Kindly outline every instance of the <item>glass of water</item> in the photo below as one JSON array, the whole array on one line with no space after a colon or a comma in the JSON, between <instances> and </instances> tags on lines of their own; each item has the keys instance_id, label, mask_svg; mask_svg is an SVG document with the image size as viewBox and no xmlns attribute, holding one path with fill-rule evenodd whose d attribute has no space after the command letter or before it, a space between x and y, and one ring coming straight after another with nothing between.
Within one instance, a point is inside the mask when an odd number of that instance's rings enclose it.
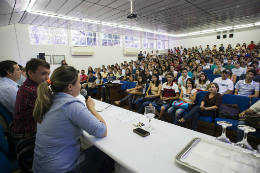
<instances>
[{"instance_id":1,"label":"glass of water","mask_svg":"<svg viewBox=\"0 0 260 173\"><path fill-rule=\"evenodd\" d=\"M145 114L144 114L148 119L149 117L149 127L148 125L147 130L151 131L153 129L151 125L151 120L154 116L155 118L155 107L153 106L146 106L145 109Z\"/></svg>"},{"instance_id":2,"label":"glass of water","mask_svg":"<svg viewBox=\"0 0 260 173\"><path fill-rule=\"evenodd\" d=\"M226 143L231 144L231 142L226 136L226 128L230 126L232 126L232 124L228 122L224 121L219 121L216 123L222 126L222 135L216 138L216 140Z\"/></svg>"},{"instance_id":3,"label":"glass of water","mask_svg":"<svg viewBox=\"0 0 260 173\"><path fill-rule=\"evenodd\" d=\"M249 126L243 125L239 125L238 127L239 129L244 131L244 136L242 141L236 143L235 146L237 146L245 149L250 150L252 151L253 149L249 143L247 141L247 136L249 132L254 132L257 130L254 128Z\"/></svg>"}]
</instances>

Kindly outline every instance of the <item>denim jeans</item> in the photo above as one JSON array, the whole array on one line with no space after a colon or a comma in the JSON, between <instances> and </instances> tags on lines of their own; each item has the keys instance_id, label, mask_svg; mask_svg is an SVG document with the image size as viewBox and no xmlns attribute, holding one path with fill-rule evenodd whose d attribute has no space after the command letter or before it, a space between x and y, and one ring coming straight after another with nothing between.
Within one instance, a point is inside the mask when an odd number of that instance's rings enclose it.
<instances>
[{"instance_id":1,"label":"denim jeans","mask_svg":"<svg viewBox=\"0 0 260 173\"><path fill-rule=\"evenodd\" d=\"M182 108L178 108L170 107L167 112L168 112L169 116L173 119L175 125L179 124L178 123L178 119L179 120L181 115L185 112L189 110L187 110Z\"/></svg>"},{"instance_id":2,"label":"denim jeans","mask_svg":"<svg viewBox=\"0 0 260 173\"><path fill-rule=\"evenodd\" d=\"M192 118L192 125L191 129L195 131L196 131L197 127L197 123L199 118L199 116L212 117L214 117L215 113L214 111L208 110L201 110L200 106L196 106L192 108L187 115L186 115L182 118L186 121L190 118Z\"/></svg>"},{"instance_id":3,"label":"denim jeans","mask_svg":"<svg viewBox=\"0 0 260 173\"><path fill-rule=\"evenodd\" d=\"M138 107L139 109L137 113L142 113L143 114L145 110L145 107L148 106L150 106L148 105L152 102L151 101L147 101L145 102L144 103L143 98L139 98L141 99L138 99L137 103L138 101L137 105L138 103Z\"/></svg>"},{"instance_id":4,"label":"denim jeans","mask_svg":"<svg viewBox=\"0 0 260 173\"><path fill-rule=\"evenodd\" d=\"M121 103L127 100L128 100L129 111L130 110L132 110L132 106L133 94L128 94L127 96L120 100L120 104ZM136 98L137 98L137 97L136 96Z\"/></svg>"},{"instance_id":5,"label":"denim jeans","mask_svg":"<svg viewBox=\"0 0 260 173\"><path fill-rule=\"evenodd\" d=\"M104 173L109 173L111 172L110 168L110 164L108 158L108 156L100 150L94 146L91 147L83 151L85 154L85 159L78 165L73 169L67 172L68 173L97 173L95 172Z\"/></svg>"},{"instance_id":6,"label":"denim jeans","mask_svg":"<svg viewBox=\"0 0 260 173\"><path fill-rule=\"evenodd\" d=\"M163 105L161 106L154 102L151 102L151 103L156 109L158 106L162 107L163 106L165 108L165 112L166 111L171 107L172 103L168 103Z\"/></svg>"}]
</instances>

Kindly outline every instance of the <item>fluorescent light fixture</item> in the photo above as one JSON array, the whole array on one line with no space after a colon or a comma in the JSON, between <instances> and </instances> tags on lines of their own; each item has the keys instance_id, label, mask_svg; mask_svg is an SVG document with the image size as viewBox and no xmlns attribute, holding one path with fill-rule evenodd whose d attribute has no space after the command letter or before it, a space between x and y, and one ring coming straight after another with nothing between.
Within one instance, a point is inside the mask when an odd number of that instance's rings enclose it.
<instances>
[{"instance_id":1,"label":"fluorescent light fixture","mask_svg":"<svg viewBox=\"0 0 260 173\"><path fill-rule=\"evenodd\" d=\"M253 24L248 24L244 25L239 25L232 27L235 29L242 28L251 27L255 25Z\"/></svg>"},{"instance_id":2,"label":"fluorescent light fixture","mask_svg":"<svg viewBox=\"0 0 260 173\"><path fill-rule=\"evenodd\" d=\"M36 0L30 0L30 2L26 10L28 13L30 11L34 4L35 4Z\"/></svg>"},{"instance_id":3,"label":"fluorescent light fixture","mask_svg":"<svg viewBox=\"0 0 260 173\"><path fill-rule=\"evenodd\" d=\"M208 33L217 32L214 30L203 30L205 31L201 31L201 33Z\"/></svg>"},{"instance_id":4,"label":"fluorescent light fixture","mask_svg":"<svg viewBox=\"0 0 260 173\"><path fill-rule=\"evenodd\" d=\"M256 26L260 25L260 22L256 23L255 22L255 26Z\"/></svg>"},{"instance_id":5,"label":"fluorescent light fixture","mask_svg":"<svg viewBox=\"0 0 260 173\"><path fill-rule=\"evenodd\" d=\"M233 28L231 27L228 27L224 28L220 28L216 29L216 31L220 31L231 30Z\"/></svg>"},{"instance_id":6,"label":"fluorescent light fixture","mask_svg":"<svg viewBox=\"0 0 260 173\"><path fill-rule=\"evenodd\" d=\"M194 32L192 33L188 33L188 35L198 35L202 33L199 32Z\"/></svg>"},{"instance_id":7,"label":"fluorescent light fixture","mask_svg":"<svg viewBox=\"0 0 260 173\"><path fill-rule=\"evenodd\" d=\"M177 35L177 37L181 37L188 36L188 34L179 34L181 35Z\"/></svg>"}]
</instances>

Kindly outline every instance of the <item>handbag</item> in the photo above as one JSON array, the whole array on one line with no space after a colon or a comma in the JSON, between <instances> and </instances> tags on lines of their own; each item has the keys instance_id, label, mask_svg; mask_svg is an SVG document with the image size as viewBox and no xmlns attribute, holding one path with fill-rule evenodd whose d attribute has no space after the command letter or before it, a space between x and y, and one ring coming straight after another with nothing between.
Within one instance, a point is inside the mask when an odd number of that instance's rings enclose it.
<instances>
[{"instance_id":1,"label":"handbag","mask_svg":"<svg viewBox=\"0 0 260 173\"><path fill-rule=\"evenodd\" d=\"M91 83L93 82L89 83L91 82L88 83L88 88L95 88L96 87L95 83Z\"/></svg>"},{"instance_id":2,"label":"handbag","mask_svg":"<svg viewBox=\"0 0 260 173\"><path fill-rule=\"evenodd\" d=\"M217 112L219 112L218 116L221 118L232 119L238 120L239 114L239 106L236 104L220 104L220 106L218 110L220 110Z\"/></svg>"},{"instance_id":3,"label":"handbag","mask_svg":"<svg viewBox=\"0 0 260 173\"><path fill-rule=\"evenodd\" d=\"M260 114L245 114L245 116L243 117L239 117L240 122L241 121L244 121L250 125L251 126L255 128L260 129Z\"/></svg>"},{"instance_id":4,"label":"handbag","mask_svg":"<svg viewBox=\"0 0 260 173\"><path fill-rule=\"evenodd\" d=\"M189 109L189 106L190 104L180 100L176 101L175 100L172 104L172 107L177 108Z\"/></svg>"},{"instance_id":5,"label":"handbag","mask_svg":"<svg viewBox=\"0 0 260 173\"><path fill-rule=\"evenodd\" d=\"M155 102L157 105L161 106L167 104L171 102L171 100L162 100L158 97L159 98L155 98L153 102Z\"/></svg>"}]
</instances>

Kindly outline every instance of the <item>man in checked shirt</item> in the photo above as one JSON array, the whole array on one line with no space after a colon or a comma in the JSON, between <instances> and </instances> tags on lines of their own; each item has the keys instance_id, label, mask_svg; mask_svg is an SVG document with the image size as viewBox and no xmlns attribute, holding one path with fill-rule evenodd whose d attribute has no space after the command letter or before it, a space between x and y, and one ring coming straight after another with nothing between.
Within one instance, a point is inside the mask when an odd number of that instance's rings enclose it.
<instances>
[{"instance_id":1,"label":"man in checked shirt","mask_svg":"<svg viewBox=\"0 0 260 173\"><path fill-rule=\"evenodd\" d=\"M35 59L32 59L26 63L26 74L27 78L25 82L20 87L17 93L15 105L14 120L14 124L11 128L9 137L8 139L10 147L10 150L14 153L16 146L20 140L26 137L33 136L35 135L37 130L36 125L36 123L33 117L33 111L35 103L35 101L37 97L37 91L38 85L45 81L49 79L50 70L50 66L46 61L39 59L33 58Z\"/></svg>"}]
</instances>

